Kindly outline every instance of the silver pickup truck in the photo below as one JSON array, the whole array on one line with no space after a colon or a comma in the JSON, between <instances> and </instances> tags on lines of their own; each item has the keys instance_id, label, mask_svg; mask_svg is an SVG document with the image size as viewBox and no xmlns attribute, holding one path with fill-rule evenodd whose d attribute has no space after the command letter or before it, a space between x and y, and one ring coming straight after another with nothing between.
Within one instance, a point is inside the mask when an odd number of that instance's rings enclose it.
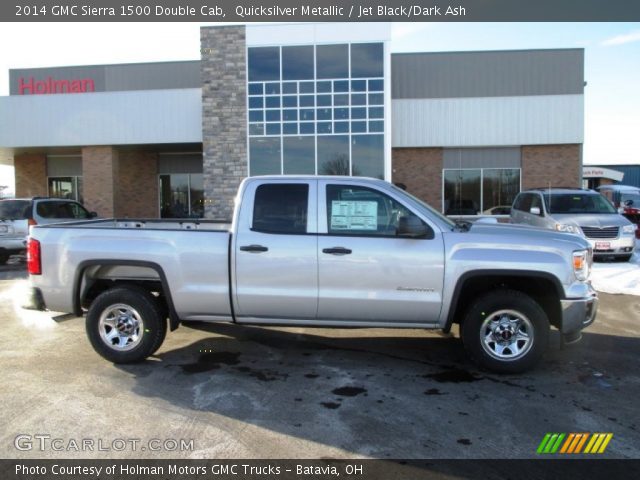
<instances>
[{"instance_id":1,"label":"silver pickup truck","mask_svg":"<svg viewBox=\"0 0 640 480\"><path fill-rule=\"evenodd\" d=\"M122 219L94 220L33 227L28 244L28 269L37 308L86 315L86 331L95 350L110 362L123 363L140 361L153 354L162 345L167 329L176 330L181 320L279 326L424 328L449 331L454 323L460 325L461 336L468 353L483 367L501 372L521 372L537 364L547 347L550 325L560 329L566 342L579 341L582 329L594 321L599 299L588 281L593 256L588 243L579 236L511 225L455 223L401 189L381 180L344 177L279 176L247 178L239 188L233 222L228 225L205 220L144 220Z\"/></svg>"}]
</instances>

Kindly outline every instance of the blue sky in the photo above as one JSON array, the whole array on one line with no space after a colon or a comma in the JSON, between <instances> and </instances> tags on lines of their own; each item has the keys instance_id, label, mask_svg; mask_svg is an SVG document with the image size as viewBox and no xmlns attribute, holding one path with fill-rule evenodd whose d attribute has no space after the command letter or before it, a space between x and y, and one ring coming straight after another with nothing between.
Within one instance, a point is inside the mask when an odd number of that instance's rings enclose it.
<instances>
[{"instance_id":1,"label":"blue sky","mask_svg":"<svg viewBox=\"0 0 640 480\"><path fill-rule=\"evenodd\" d=\"M588 84L585 90L585 131L584 154L585 164L640 164L640 23L394 23L391 47L393 52L492 50L546 48L585 48L585 78ZM199 59L199 23L43 23L33 24L6 23L0 26L0 95L8 95L8 68ZM7 184L8 169L0 169L0 184Z\"/></svg>"}]
</instances>

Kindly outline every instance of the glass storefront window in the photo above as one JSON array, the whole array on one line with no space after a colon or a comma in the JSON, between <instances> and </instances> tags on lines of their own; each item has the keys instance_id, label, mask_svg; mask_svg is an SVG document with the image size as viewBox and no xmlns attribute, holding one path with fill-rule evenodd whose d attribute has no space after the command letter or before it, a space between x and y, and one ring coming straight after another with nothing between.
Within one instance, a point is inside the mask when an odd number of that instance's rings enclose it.
<instances>
[{"instance_id":1,"label":"glass storefront window","mask_svg":"<svg viewBox=\"0 0 640 480\"><path fill-rule=\"evenodd\" d=\"M279 47L258 47L256 48L250 48L248 52L248 74L250 82L257 81L280 80L280 54Z\"/></svg>"},{"instance_id":2,"label":"glass storefront window","mask_svg":"<svg viewBox=\"0 0 640 480\"><path fill-rule=\"evenodd\" d=\"M83 202L82 193L82 177L76 176L72 176L68 177L48 177L48 193L50 197L76 200L80 202Z\"/></svg>"},{"instance_id":3,"label":"glass storefront window","mask_svg":"<svg viewBox=\"0 0 640 480\"><path fill-rule=\"evenodd\" d=\"M315 174L315 142L313 136L300 136L296 137L283 137L283 174Z\"/></svg>"},{"instance_id":4,"label":"glass storefront window","mask_svg":"<svg viewBox=\"0 0 640 480\"><path fill-rule=\"evenodd\" d=\"M317 78L323 79L332 78L347 78L349 73L349 66L348 68L349 58L348 45L318 45L316 49L316 64Z\"/></svg>"},{"instance_id":5,"label":"glass storefront window","mask_svg":"<svg viewBox=\"0 0 640 480\"><path fill-rule=\"evenodd\" d=\"M290 46L282 48L282 80L305 80L314 78L314 46Z\"/></svg>"},{"instance_id":6,"label":"glass storefront window","mask_svg":"<svg viewBox=\"0 0 640 480\"><path fill-rule=\"evenodd\" d=\"M318 136L317 141L318 169L318 174L325 175L350 175L349 148L349 136L345 135L334 135L330 136Z\"/></svg>"},{"instance_id":7,"label":"glass storefront window","mask_svg":"<svg viewBox=\"0 0 640 480\"><path fill-rule=\"evenodd\" d=\"M503 214L509 214L511 206L516 196L520 190L520 169L483 169L483 199L482 210L484 214L498 215Z\"/></svg>"},{"instance_id":8,"label":"glass storefront window","mask_svg":"<svg viewBox=\"0 0 640 480\"><path fill-rule=\"evenodd\" d=\"M363 176L384 179L384 135L352 135L352 175L357 176Z\"/></svg>"},{"instance_id":9,"label":"glass storefront window","mask_svg":"<svg viewBox=\"0 0 640 480\"><path fill-rule=\"evenodd\" d=\"M250 141L251 175L254 176L258 175L281 174L281 162L280 139L278 136L277 138L251 138Z\"/></svg>"},{"instance_id":10,"label":"glass storefront window","mask_svg":"<svg viewBox=\"0 0 640 480\"><path fill-rule=\"evenodd\" d=\"M520 192L520 169L511 169L490 168L486 169L448 169L444 171L444 215L504 215L508 213L515 197Z\"/></svg>"},{"instance_id":11,"label":"glass storefront window","mask_svg":"<svg viewBox=\"0 0 640 480\"><path fill-rule=\"evenodd\" d=\"M384 52L382 43L371 43L367 44L351 44L351 77L355 78L380 77L384 77Z\"/></svg>"},{"instance_id":12,"label":"glass storefront window","mask_svg":"<svg viewBox=\"0 0 640 480\"><path fill-rule=\"evenodd\" d=\"M249 47L248 52L248 97L249 170L252 175L300 172L315 174L365 175L384 178L385 136L384 43L375 43L324 45L290 45L275 47ZM296 155L300 165L296 167Z\"/></svg>"},{"instance_id":13,"label":"glass storefront window","mask_svg":"<svg viewBox=\"0 0 640 480\"><path fill-rule=\"evenodd\" d=\"M162 174L159 176L160 190L160 214L161 218L202 218L204 215L204 198L203 175L199 173L197 174Z\"/></svg>"}]
</instances>

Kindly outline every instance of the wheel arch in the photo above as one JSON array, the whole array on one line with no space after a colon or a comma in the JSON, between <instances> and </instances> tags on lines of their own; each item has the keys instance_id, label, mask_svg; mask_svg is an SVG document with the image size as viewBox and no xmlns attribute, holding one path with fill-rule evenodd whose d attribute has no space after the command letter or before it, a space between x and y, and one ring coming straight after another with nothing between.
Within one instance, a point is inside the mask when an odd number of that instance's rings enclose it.
<instances>
[{"instance_id":1,"label":"wheel arch","mask_svg":"<svg viewBox=\"0 0 640 480\"><path fill-rule=\"evenodd\" d=\"M154 262L131 260L105 259L95 259L81 262L75 272L73 284L73 312L78 316L82 316L83 310L83 305L88 298L95 297L100 293L112 287L114 282L121 285L131 284L141 286L157 284L165 301L169 319L169 325L171 332L179 327L180 321L175 308L166 276L161 266ZM150 276L141 280L128 278L89 278L87 274L89 270L96 267L137 267L149 272L153 272L155 276Z\"/></svg>"},{"instance_id":2,"label":"wheel arch","mask_svg":"<svg viewBox=\"0 0 640 480\"><path fill-rule=\"evenodd\" d=\"M523 270L475 270L463 274L457 281L451 301L451 304L443 330L448 333L454 323L460 323L473 300L483 294L502 288L516 290L528 295L538 302L545 312L551 324L559 328L561 324L561 311L560 300L565 298L564 290L559 280L553 275L546 272ZM465 301L463 305L461 301L463 297Z\"/></svg>"}]
</instances>

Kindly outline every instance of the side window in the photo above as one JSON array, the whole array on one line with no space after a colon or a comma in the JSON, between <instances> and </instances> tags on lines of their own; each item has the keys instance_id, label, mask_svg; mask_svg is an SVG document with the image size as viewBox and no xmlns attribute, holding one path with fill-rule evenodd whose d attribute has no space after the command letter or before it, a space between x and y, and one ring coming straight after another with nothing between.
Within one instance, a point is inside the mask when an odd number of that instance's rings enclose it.
<instances>
[{"instance_id":1,"label":"side window","mask_svg":"<svg viewBox=\"0 0 640 480\"><path fill-rule=\"evenodd\" d=\"M378 191L364 187L344 185L326 185L326 201L328 233L336 235L365 235L396 236L400 217L413 215L408 209L390 197Z\"/></svg>"},{"instance_id":2,"label":"side window","mask_svg":"<svg viewBox=\"0 0 640 480\"><path fill-rule=\"evenodd\" d=\"M37 211L38 215L44 218L55 219L86 219L90 217L87 211L82 207L76 203L58 202L52 202L42 201L37 203Z\"/></svg>"},{"instance_id":3,"label":"side window","mask_svg":"<svg viewBox=\"0 0 640 480\"><path fill-rule=\"evenodd\" d=\"M533 193L531 200L530 206L527 210L529 212L530 208L537 207L539 208L541 213L545 211L543 207L542 202L540 195L534 194Z\"/></svg>"},{"instance_id":4,"label":"side window","mask_svg":"<svg viewBox=\"0 0 640 480\"><path fill-rule=\"evenodd\" d=\"M307 232L307 219L309 188L308 184L262 184L256 189L253 213L252 230L269 233L303 234Z\"/></svg>"},{"instance_id":5,"label":"side window","mask_svg":"<svg viewBox=\"0 0 640 480\"><path fill-rule=\"evenodd\" d=\"M518 203L517 209L521 211L526 212L528 213L530 210L532 198L532 194L522 194Z\"/></svg>"}]
</instances>

